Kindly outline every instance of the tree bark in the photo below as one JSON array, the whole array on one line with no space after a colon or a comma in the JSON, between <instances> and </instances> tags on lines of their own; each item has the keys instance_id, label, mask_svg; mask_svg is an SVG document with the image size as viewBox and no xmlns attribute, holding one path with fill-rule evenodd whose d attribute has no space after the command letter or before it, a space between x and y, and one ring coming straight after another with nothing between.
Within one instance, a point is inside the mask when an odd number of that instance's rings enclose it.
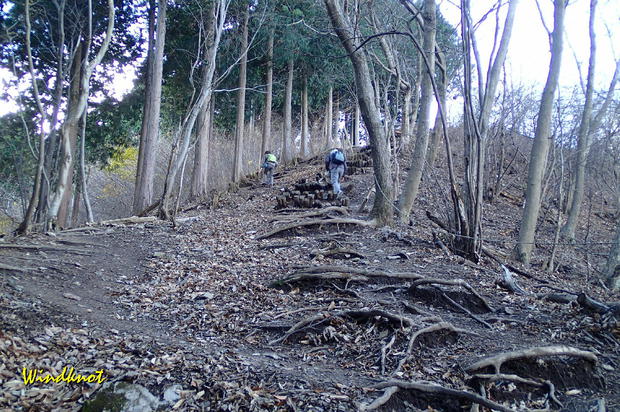
<instances>
[{"instance_id":1,"label":"tree bark","mask_svg":"<svg viewBox=\"0 0 620 412\"><path fill-rule=\"evenodd\" d=\"M71 125L78 122L83 113L86 109L89 92L89 81L96 66L100 64L109 46L113 32L115 11L113 0L108 0L108 21L106 33L104 40L93 60L89 62L87 61L93 37L92 28L92 0L88 1L88 32L86 36L86 45L84 49L84 61L80 77L80 93L79 98L75 105L69 109L69 111L61 129L62 137L62 155L57 184L52 196L46 219L48 229L53 227L57 222L59 206L67 186L72 183L68 181L69 171L73 166L73 155L74 149L71 143L68 133L71 129Z\"/></svg>"},{"instance_id":2,"label":"tree bark","mask_svg":"<svg viewBox=\"0 0 620 412\"><path fill-rule=\"evenodd\" d=\"M428 67L421 79L421 104L416 133L416 142L411 162L411 167L406 180L404 190L399 200L399 218L401 222L405 223L409 222L411 210L419 189L422 173L424 169L428 143L429 129L429 115L433 94L431 79L434 75L435 59L435 54L436 12L434 0L425 0L423 8L424 29L423 46L423 53L425 54Z\"/></svg>"},{"instance_id":3,"label":"tree bark","mask_svg":"<svg viewBox=\"0 0 620 412\"><path fill-rule=\"evenodd\" d=\"M301 123L301 150L300 157L303 159L307 157L308 155L309 124L308 113L308 92L307 75L304 75L303 80L302 100Z\"/></svg>"},{"instance_id":4,"label":"tree bark","mask_svg":"<svg viewBox=\"0 0 620 412\"><path fill-rule=\"evenodd\" d=\"M273 86L273 54L274 32L273 29L269 35L268 44L267 67L266 81L267 87L265 97L264 120L261 144L261 151L259 155L259 164L262 164L264 154L268 149L271 143L271 128L272 108Z\"/></svg>"},{"instance_id":5,"label":"tree bark","mask_svg":"<svg viewBox=\"0 0 620 412\"><path fill-rule=\"evenodd\" d=\"M567 220L560 233L563 239L573 242L575 239L575 233L581 207L583 201L585 180L585 172L588 154L590 148L591 122L593 101L594 79L596 60L596 37L594 27L595 16L597 0L591 0L590 5L589 33L590 39L590 53L584 106L578 131L578 138L577 157L574 170L575 180L571 205L567 216Z\"/></svg>"},{"instance_id":6,"label":"tree bark","mask_svg":"<svg viewBox=\"0 0 620 412\"><path fill-rule=\"evenodd\" d=\"M212 96L204 109L199 115L197 121L198 125L197 132L197 143L195 149L195 153L190 196L193 199L202 199L207 195L208 189L209 146L211 137L210 133L211 117L211 111L213 96Z\"/></svg>"},{"instance_id":7,"label":"tree bark","mask_svg":"<svg viewBox=\"0 0 620 412\"><path fill-rule=\"evenodd\" d=\"M213 81L216 65L216 60L222 34L224 29L229 2L228 0L216 0L212 6L212 18L211 22L212 26L210 33L209 39L205 44L204 60L205 60L204 71L198 97L190 106L181 126L178 137L179 145L179 149L166 179L158 213L159 217L163 219L168 219L172 217L170 213L172 209L176 177L180 171L184 164L189 150L193 130L198 114L204 110L207 103L211 99Z\"/></svg>"},{"instance_id":8,"label":"tree bark","mask_svg":"<svg viewBox=\"0 0 620 412\"><path fill-rule=\"evenodd\" d=\"M238 182L241 178L243 170L243 156L245 116L245 103L247 76L247 63L248 41L249 12L249 4L245 10L241 43L241 54L239 77L239 87L237 99L237 114L236 121L235 148L233 178L233 182Z\"/></svg>"},{"instance_id":9,"label":"tree bark","mask_svg":"<svg viewBox=\"0 0 620 412\"><path fill-rule=\"evenodd\" d=\"M282 158L285 164L292 160L292 147L294 143L292 135L292 93L293 85L294 63L293 57L288 60L288 73L285 93L284 112L284 124L282 142Z\"/></svg>"},{"instance_id":10,"label":"tree bark","mask_svg":"<svg viewBox=\"0 0 620 412\"><path fill-rule=\"evenodd\" d=\"M325 119L326 129L325 148L328 149L332 146L333 118L333 87L334 86L330 85L328 91L328 97L326 109L326 117Z\"/></svg>"},{"instance_id":11,"label":"tree bark","mask_svg":"<svg viewBox=\"0 0 620 412\"><path fill-rule=\"evenodd\" d=\"M550 142L550 128L555 92L557 87L560 71L563 46L564 20L566 5L565 0L554 0L554 26L552 36L552 44L550 68L542 96L536 128L535 136L531 152L528 173L528 180L526 194L526 202L520 226L518 243L515 252L517 260L525 264L529 263L534 244L535 233L540 207L543 175Z\"/></svg>"},{"instance_id":12,"label":"tree bark","mask_svg":"<svg viewBox=\"0 0 620 412\"><path fill-rule=\"evenodd\" d=\"M359 36L356 36L351 24L344 13L340 0L324 0L332 24L340 40L348 54L353 66L358 94L358 100L366 128L368 132L372 151L373 165L375 176L375 185L376 193L371 214L378 225L389 225L393 220L393 197L391 188L389 143L382 127L380 114L376 103L376 94L372 82L366 54L360 47Z\"/></svg>"},{"instance_id":13,"label":"tree bark","mask_svg":"<svg viewBox=\"0 0 620 412\"><path fill-rule=\"evenodd\" d=\"M330 146L335 147L342 147L342 143L339 137L339 131L340 109L340 99L337 93L335 97L334 95L333 104L334 108L333 117L332 116L333 121L332 125L333 127L333 131L331 135L333 140L330 142Z\"/></svg>"},{"instance_id":14,"label":"tree bark","mask_svg":"<svg viewBox=\"0 0 620 412\"><path fill-rule=\"evenodd\" d=\"M359 104L356 100L355 105L354 123L353 125L352 142L353 146L358 146L360 143L360 109Z\"/></svg>"},{"instance_id":15,"label":"tree bark","mask_svg":"<svg viewBox=\"0 0 620 412\"><path fill-rule=\"evenodd\" d=\"M165 43L167 0L158 0L157 17L155 19L155 0L150 0L149 19L149 49L147 55L147 66L145 96L137 168L133 204L133 213L136 214L142 211L152 204L153 198L153 182L155 173L156 151L159 134L159 123L162 87L163 59Z\"/></svg>"},{"instance_id":16,"label":"tree bark","mask_svg":"<svg viewBox=\"0 0 620 412\"><path fill-rule=\"evenodd\" d=\"M80 91L80 84L82 65L84 61L82 57L83 42L80 42L76 48L72 64L68 103L69 111L71 111L71 107L79 103ZM65 228L67 226L69 209L70 204L73 197L73 189L74 163L72 163L68 171L68 175L67 180L68 184L60 204L57 221L59 227ZM74 152L70 154L74 159L76 155L78 128L79 130L79 118L74 121L70 121L67 127L67 136L70 140L70 146Z\"/></svg>"},{"instance_id":17,"label":"tree bark","mask_svg":"<svg viewBox=\"0 0 620 412\"><path fill-rule=\"evenodd\" d=\"M619 220L617 227L616 233L613 242L608 258L606 265L605 271L604 273L612 290L616 291L620 290L620 222Z\"/></svg>"},{"instance_id":18,"label":"tree bark","mask_svg":"<svg viewBox=\"0 0 620 412\"><path fill-rule=\"evenodd\" d=\"M433 167L437 155L437 151L439 147L440 139L442 135L442 129L441 114L438 109L434 122L428 154L427 163L429 170ZM437 84L439 97L438 97L441 107L447 110L446 99L447 101L447 86L448 82L447 75L447 71L445 65L445 59L442 51L437 51L436 55L438 62L439 74L439 80Z\"/></svg>"}]
</instances>

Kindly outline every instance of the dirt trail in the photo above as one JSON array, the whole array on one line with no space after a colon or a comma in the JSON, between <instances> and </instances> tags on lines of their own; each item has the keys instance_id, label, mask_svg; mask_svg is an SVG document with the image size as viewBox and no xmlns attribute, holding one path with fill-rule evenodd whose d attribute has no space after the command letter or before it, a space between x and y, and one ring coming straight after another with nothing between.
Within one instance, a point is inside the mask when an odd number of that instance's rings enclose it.
<instances>
[{"instance_id":1,"label":"dirt trail","mask_svg":"<svg viewBox=\"0 0 620 412\"><path fill-rule=\"evenodd\" d=\"M517 275L518 282L531 295L516 295L496 286L498 267L490 261L477 266L435 248L428 227L397 227L389 230L349 224L314 226L285 232L259 241L260 235L289 222L273 210L276 190L255 185L224 196L218 209L196 209L181 217L175 227L165 222L116 227L97 227L90 231L61 233L18 240L27 244L46 245L46 250L0 249L1 262L34 270L4 273L0 282L2 386L1 408L76 409L93 396L99 386L61 385L24 388L17 371L26 366L55 371L67 363L86 371L103 368L110 380L123 380L142 384L158 397L174 383L182 386L179 409L355 410L381 396L385 392L369 388L393 378L409 381L432 381L445 387L477 394L483 386L488 399L507 405L581 411L596 407L603 398L609 411L620 408L620 345L611 319L583 311L577 304L556 304L537 297L545 285ZM478 360L497 353L551 345L568 345L595 353L599 358L594 366L579 357L548 356L507 362L501 372L520 375L537 383L519 383L506 378L477 384L463 369ZM382 408L453 411L469 403L454 395L431 395L400 388ZM369 176L350 176L352 210L356 210L368 192ZM287 172L276 182L288 186L303 176L314 176L319 167L310 163ZM554 285L577 291L583 287L582 279L538 274ZM448 280L461 279L473 289L431 282L412 287L415 277ZM606 301L619 299L591 285L593 296ZM300 213L290 212L291 221L304 221ZM294 274L306 276L304 281L286 280ZM52 250L48 247L70 246L71 251ZM415 213L419 222L423 221L423 208ZM423 195L420 204L432 202Z\"/></svg>"}]
</instances>

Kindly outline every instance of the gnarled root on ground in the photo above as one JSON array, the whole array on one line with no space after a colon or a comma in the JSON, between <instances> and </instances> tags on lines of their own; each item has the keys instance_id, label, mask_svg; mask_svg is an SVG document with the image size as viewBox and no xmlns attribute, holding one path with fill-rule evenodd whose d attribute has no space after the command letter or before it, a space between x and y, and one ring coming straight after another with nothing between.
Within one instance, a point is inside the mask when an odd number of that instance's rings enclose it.
<instances>
[{"instance_id":1,"label":"gnarled root on ground","mask_svg":"<svg viewBox=\"0 0 620 412\"><path fill-rule=\"evenodd\" d=\"M446 396L466 400L484 406L493 410L504 412L511 412L513 410L502 405L470 392L448 388L442 386L434 383L423 382L409 382L398 380L391 380L374 386L377 389L385 389L383 394L370 404L364 404L360 405L360 410L365 411L373 410L377 409L389 401L392 396L400 390L409 390L427 393L439 396Z\"/></svg>"},{"instance_id":2,"label":"gnarled root on ground","mask_svg":"<svg viewBox=\"0 0 620 412\"><path fill-rule=\"evenodd\" d=\"M340 279L350 281L350 280L365 281L372 277L399 279L400 280L417 280L423 278L419 274L408 272L395 272L393 273L384 271L361 268L345 266L327 265L322 266L306 267L298 270L289 276L275 282L276 284L281 283L288 284L306 280L335 280Z\"/></svg>"},{"instance_id":3,"label":"gnarled root on ground","mask_svg":"<svg viewBox=\"0 0 620 412\"><path fill-rule=\"evenodd\" d=\"M496 375L500 373L500 369L502 364L508 361L525 358L533 358L547 356L565 356L582 357L592 362L597 362L597 357L594 353L563 345L551 345L553 346L537 347L516 351L502 353L479 361L465 368L466 372L473 372L489 366L494 367Z\"/></svg>"},{"instance_id":4,"label":"gnarled root on ground","mask_svg":"<svg viewBox=\"0 0 620 412\"><path fill-rule=\"evenodd\" d=\"M395 326L400 328L412 326L413 320L410 318L382 310L373 309L371 310L352 310L340 311L331 313L327 312L319 313L305 318L301 320L288 329L283 336L269 342L270 345L276 344L285 340L292 335L304 329L317 326L327 320L339 317L348 317L356 320L372 318L378 317L382 317L386 319Z\"/></svg>"},{"instance_id":5,"label":"gnarled root on ground","mask_svg":"<svg viewBox=\"0 0 620 412\"><path fill-rule=\"evenodd\" d=\"M309 220L282 226L255 238L258 240L266 239L292 229L311 226L334 225L348 224L366 227L373 227L377 224L372 220L369 221L349 218L329 218L327 219L311 219Z\"/></svg>"}]
</instances>

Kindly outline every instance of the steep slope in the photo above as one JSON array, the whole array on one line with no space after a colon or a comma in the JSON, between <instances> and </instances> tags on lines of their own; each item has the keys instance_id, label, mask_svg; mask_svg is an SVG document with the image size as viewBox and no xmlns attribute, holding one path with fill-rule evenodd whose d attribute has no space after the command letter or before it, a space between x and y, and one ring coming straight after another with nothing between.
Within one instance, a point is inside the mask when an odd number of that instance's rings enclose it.
<instances>
[{"instance_id":1,"label":"steep slope","mask_svg":"<svg viewBox=\"0 0 620 412\"><path fill-rule=\"evenodd\" d=\"M346 216L340 208L303 210L274 210L279 190L303 179L313 180L322 167L319 158L280 172L273 190L254 183L220 197L214 208L203 205L186 212L175 224L152 222L96 227L15 241L22 248L0 248L1 260L16 269L3 275L0 291L2 332L0 345L3 408L76 410L99 393L100 384L24 384L20 373L24 367L59 374L66 365L84 374L102 369L108 381L141 384L162 401L165 393L176 392L163 407L185 410L353 410L369 408L454 411L477 401L500 411L520 407L571 411L620 409L618 324L612 313L599 314L583 308L575 299L581 290L602 302L620 300L602 289L594 277L581 272L578 252L564 257L565 268L553 276L536 270L513 267L513 277L522 290L512 293L496 283L502 272L497 262L487 257L478 266L436 246L445 235L426 218L426 209L440 216L445 207L433 175L423 185L413 225L380 229L364 224L365 215L356 213L371 187L371 175L361 173L348 177L351 203ZM508 198L501 197L487 207L485 233L500 260L512 248L520 209ZM589 239L605 239L607 227L603 219L595 216ZM485 365L475 363L498 354L508 354ZM542 233L540 246L542 250L552 233ZM562 298L571 303L554 303Z\"/></svg>"}]
</instances>

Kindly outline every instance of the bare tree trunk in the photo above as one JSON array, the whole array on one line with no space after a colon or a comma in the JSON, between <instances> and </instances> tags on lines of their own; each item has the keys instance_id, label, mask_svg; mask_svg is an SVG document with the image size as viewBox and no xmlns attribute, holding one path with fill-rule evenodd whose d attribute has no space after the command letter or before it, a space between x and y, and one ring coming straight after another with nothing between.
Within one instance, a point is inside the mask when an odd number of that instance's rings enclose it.
<instances>
[{"instance_id":1,"label":"bare tree trunk","mask_svg":"<svg viewBox=\"0 0 620 412\"><path fill-rule=\"evenodd\" d=\"M267 84L265 99L264 118L263 131L261 143L261 151L259 155L259 164L261 164L265 151L267 151L270 144L272 144L271 137L272 98L273 94L273 54L274 32L273 30L269 33L268 45L267 68L266 82Z\"/></svg>"},{"instance_id":2,"label":"bare tree trunk","mask_svg":"<svg viewBox=\"0 0 620 412\"><path fill-rule=\"evenodd\" d=\"M113 0L108 0L108 22L106 34L103 42L96 56L89 63L88 58L93 35L92 30L92 1L88 0L88 32L86 36L86 45L84 49L84 64L83 62L80 78L81 83L79 98L76 105L70 108L64 123L61 129L62 137L62 156L57 185L52 195L50 204L46 218L48 228L54 227L57 222L58 211L67 186L71 184L68 179L69 173L73 166L73 157L74 149L68 134L72 127L73 123L77 123L86 109L89 92L89 81L96 66L100 63L108 49L113 31L115 10Z\"/></svg>"},{"instance_id":3,"label":"bare tree trunk","mask_svg":"<svg viewBox=\"0 0 620 412\"><path fill-rule=\"evenodd\" d=\"M156 150L159 133L159 122L161 102L163 63L163 57L165 44L167 0L158 0L157 17L155 21L155 0L150 0L149 19L149 48L147 56L147 67L145 95L137 169L132 212L137 215L153 203L153 183L155 172Z\"/></svg>"},{"instance_id":4,"label":"bare tree trunk","mask_svg":"<svg viewBox=\"0 0 620 412\"><path fill-rule=\"evenodd\" d=\"M411 136L412 132L416 126L418 121L419 106L421 95L421 81L423 74L427 71L423 69L424 62L419 51L417 54L417 68L416 79L414 83L413 92L413 101L411 107L411 113L409 117L409 132L410 130L409 139ZM404 142L404 150L410 150L411 140L410 138L408 142Z\"/></svg>"},{"instance_id":5,"label":"bare tree trunk","mask_svg":"<svg viewBox=\"0 0 620 412\"><path fill-rule=\"evenodd\" d=\"M205 44L205 51L204 55L205 65L203 76L198 97L188 109L178 134L179 149L166 179L160 203L158 214L162 219L170 219L174 197L176 177L183 166L190 147L192 132L199 113L204 110L212 95L212 88L216 64L216 59L222 34L225 24L226 16L230 0L216 0L212 6L212 28L209 40Z\"/></svg>"},{"instance_id":6,"label":"bare tree trunk","mask_svg":"<svg viewBox=\"0 0 620 412\"><path fill-rule=\"evenodd\" d=\"M308 76L304 75L303 80L302 101L301 124L301 150L300 157L303 159L308 156L308 149L307 151L309 135L308 108L308 90L307 77Z\"/></svg>"},{"instance_id":7,"label":"bare tree trunk","mask_svg":"<svg viewBox=\"0 0 620 412\"><path fill-rule=\"evenodd\" d=\"M340 114L340 99L338 94L336 93L333 100L334 111L333 116L333 124L332 122L333 127L332 138L330 146L335 147L340 147L342 146L341 142L339 138Z\"/></svg>"},{"instance_id":8,"label":"bare tree trunk","mask_svg":"<svg viewBox=\"0 0 620 412\"><path fill-rule=\"evenodd\" d=\"M441 113L437 111L431 136L431 140L429 150L427 161L428 169L432 168L436 159L442 133ZM436 56L438 60L438 66L440 75L438 84L437 85L439 94L438 98L442 107L447 111L446 99L447 101L447 85L448 81L447 77L447 73L445 65L445 58L442 51L436 51Z\"/></svg>"},{"instance_id":9,"label":"bare tree trunk","mask_svg":"<svg viewBox=\"0 0 620 412\"><path fill-rule=\"evenodd\" d=\"M292 147L293 143L292 130L292 93L293 85L294 63L293 58L290 58L288 62L288 75L285 93L284 112L284 124L282 142L282 159L286 164L292 160Z\"/></svg>"},{"instance_id":10,"label":"bare tree trunk","mask_svg":"<svg viewBox=\"0 0 620 412\"><path fill-rule=\"evenodd\" d=\"M412 91L411 87L407 87L404 94L403 106L402 110L401 119L401 148L405 148L409 146L410 140L410 133L411 135L410 126L411 103L412 95Z\"/></svg>"},{"instance_id":11,"label":"bare tree trunk","mask_svg":"<svg viewBox=\"0 0 620 412\"><path fill-rule=\"evenodd\" d=\"M94 216L91 205L90 201L88 188L87 181L87 176L85 164L85 149L87 112L85 111L82 117L81 143L80 148L80 176L81 180L80 184L85 207L87 214L87 223L91 223L94 222Z\"/></svg>"},{"instance_id":12,"label":"bare tree trunk","mask_svg":"<svg viewBox=\"0 0 620 412\"><path fill-rule=\"evenodd\" d=\"M197 143L195 149L195 153L190 197L193 199L202 199L207 195L208 187L209 146L211 137L210 133L211 115L211 109L213 97L212 95L204 110L199 113L197 121L198 125L197 132Z\"/></svg>"},{"instance_id":13,"label":"bare tree trunk","mask_svg":"<svg viewBox=\"0 0 620 412\"><path fill-rule=\"evenodd\" d=\"M237 182L241 179L243 166L243 158L242 160L244 142L243 141L244 137L245 115L245 103L247 76L247 60L248 42L249 4L245 11L243 23L243 30L241 42L241 54L239 77L239 87L237 101L236 134L235 135L235 149L233 175L233 182Z\"/></svg>"},{"instance_id":14,"label":"bare tree trunk","mask_svg":"<svg viewBox=\"0 0 620 412\"><path fill-rule=\"evenodd\" d=\"M551 40L552 44L550 67L548 77L543 92L529 164L525 207L523 213L520 227L518 243L516 249L516 258L523 263L529 263L534 243L535 232L540 208L543 177L550 141L550 126L555 92L557 87L560 71L563 46L564 20L566 5L565 0L554 0L554 27Z\"/></svg>"},{"instance_id":15,"label":"bare tree trunk","mask_svg":"<svg viewBox=\"0 0 620 412\"><path fill-rule=\"evenodd\" d=\"M360 143L360 109L359 104L356 100L355 105L355 111L354 118L352 142L353 146L358 146Z\"/></svg>"},{"instance_id":16,"label":"bare tree trunk","mask_svg":"<svg viewBox=\"0 0 620 412\"><path fill-rule=\"evenodd\" d=\"M567 220L561 232L563 238L572 242L575 240L575 233L577 224L584 195L585 177L585 172L588 155L590 147L590 137L595 130L600 125L596 124L596 119L592 121L592 113L595 69L596 39L594 25L597 0L591 0L590 7L589 33L590 37L590 53L584 106L578 132L578 139L577 156L574 173L575 177L574 185L571 198L571 206L568 213ZM597 119L604 116L612 92L608 94L603 106L597 115ZM610 91L615 89L615 85L618 75L618 69L616 69L610 87Z\"/></svg>"},{"instance_id":17,"label":"bare tree trunk","mask_svg":"<svg viewBox=\"0 0 620 412\"><path fill-rule=\"evenodd\" d=\"M68 105L69 108L78 104L80 95L80 83L82 66L83 60L82 56L83 42L80 42L76 48L73 61L72 63ZM74 167L72 163L69 169L67 178L68 184L61 202L58 212L58 216L57 220L58 226L63 228L67 226L69 208L73 195L73 183ZM77 139L79 124L79 118L74 121L68 123L67 130L67 136L70 140L70 145L73 150L72 157L76 157Z\"/></svg>"},{"instance_id":18,"label":"bare tree trunk","mask_svg":"<svg viewBox=\"0 0 620 412\"><path fill-rule=\"evenodd\" d=\"M330 148L331 147L333 127L333 87L334 86L330 85L328 91L328 98L326 110L326 116L325 120L326 126L326 131L325 148Z\"/></svg>"},{"instance_id":19,"label":"bare tree trunk","mask_svg":"<svg viewBox=\"0 0 620 412\"><path fill-rule=\"evenodd\" d=\"M393 220L393 197L391 188L389 143L383 131L379 109L375 103L376 95L372 82L367 58L363 49L360 49L360 37L356 36L351 24L344 13L340 0L324 0L332 25L348 54L353 66L358 94L358 100L365 125L369 135L372 152L376 194L371 214L378 225L389 225Z\"/></svg>"},{"instance_id":20,"label":"bare tree trunk","mask_svg":"<svg viewBox=\"0 0 620 412\"><path fill-rule=\"evenodd\" d=\"M399 218L401 222L408 223L412 207L418 192L422 174L424 168L428 143L429 129L429 115L433 94L431 79L434 75L435 57L436 10L434 0L425 0L423 8L424 29L423 46L423 50L430 69L425 71L421 81L421 104L420 111L416 133L416 142L412 158L410 171L409 171L402 195L399 200Z\"/></svg>"},{"instance_id":21,"label":"bare tree trunk","mask_svg":"<svg viewBox=\"0 0 620 412\"><path fill-rule=\"evenodd\" d=\"M620 220L618 223L616 232L611 249L609 254L604 273L606 277L611 288L615 291L620 290Z\"/></svg>"}]
</instances>

